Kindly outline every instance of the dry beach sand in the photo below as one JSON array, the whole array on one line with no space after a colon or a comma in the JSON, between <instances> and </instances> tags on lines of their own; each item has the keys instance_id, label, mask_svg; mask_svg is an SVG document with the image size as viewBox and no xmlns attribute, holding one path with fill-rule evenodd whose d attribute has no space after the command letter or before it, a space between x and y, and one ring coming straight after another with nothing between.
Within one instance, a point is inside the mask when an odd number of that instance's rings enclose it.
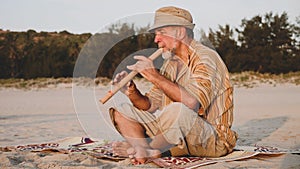
<instances>
[{"instance_id":1,"label":"dry beach sand","mask_svg":"<svg viewBox=\"0 0 300 169\"><path fill-rule=\"evenodd\" d=\"M40 87L19 88L9 87L2 87L0 91L0 147L50 142L68 137L86 136L100 139L117 140L121 138L112 128L108 118L107 108L115 104L117 100L123 99L122 96L118 95L103 106L98 100L105 95L110 87L99 84L95 87L91 85L86 86L75 84L72 89L72 84L68 82ZM240 85L240 83L235 83L234 97L235 107L235 116L233 128L239 133L238 145L264 145L284 148L289 149L300 149L300 86L293 83L260 82L252 83L245 85ZM111 168L124 168L120 163L98 159L82 154L71 154L32 152L10 152L0 151L0 168ZM219 163L200 167L203 168L300 168L300 155L294 154L285 154L287 155L265 156L260 155L249 159L237 161ZM144 92L149 88L149 84L140 80L137 84ZM137 168L141 166L130 166L126 168ZM145 168L156 167L155 166L143 166Z\"/></svg>"}]
</instances>

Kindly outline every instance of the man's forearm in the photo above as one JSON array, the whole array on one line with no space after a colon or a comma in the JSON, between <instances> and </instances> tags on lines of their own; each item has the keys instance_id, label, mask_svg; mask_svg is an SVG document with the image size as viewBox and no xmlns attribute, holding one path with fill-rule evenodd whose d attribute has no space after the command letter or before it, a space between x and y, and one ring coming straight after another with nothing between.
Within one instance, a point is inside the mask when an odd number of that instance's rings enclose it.
<instances>
[{"instance_id":1,"label":"man's forearm","mask_svg":"<svg viewBox=\"0 0 300 169\"><path fill-rule=\"evenodd\" d=\"M137 89L135 84L132 81L130 85L128 88L127 92L127 96L128 96L130 100L136 108L143 110L148 110L151 106L151 104L148 97L141 94L139 90Z\"/></svg>"},{"instance_id":2,"label":"man's forearm","mask_svg":"<svg viewBox=\"0 0 300 169\"><path fill-rule=\"evenodd\" d=\"M174 101L177 102L181 102L191 109L197 109L199 106L199 104L195 97L194 97L191 95L183 88L179 85L170 81L163 76L161 75L160 75L153 79L152 83L162 90L163 90L166 95Z\"/></svg>"}]
</instances>

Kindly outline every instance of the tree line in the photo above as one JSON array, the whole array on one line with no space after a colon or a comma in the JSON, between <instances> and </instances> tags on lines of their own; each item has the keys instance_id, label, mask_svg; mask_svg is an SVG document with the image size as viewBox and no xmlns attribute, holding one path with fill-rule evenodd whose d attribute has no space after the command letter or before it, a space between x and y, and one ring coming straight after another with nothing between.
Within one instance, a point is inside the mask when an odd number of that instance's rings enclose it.
<instances>
[{"instance_id":1,"label":"tree line","mask_svg":"<svg viewBox=\"0 0 300 169\"><path fill-rule=\"evenodd\" d=\"M0 78L23 78L27 79L41 77L72 77L75 64L79 55L84 55L83 59L85 63L83 69L89 70L81 75L87 76L94 74L98 76L111 78L116 70L120 68L120 63L130 55L136 51L156 47L153 34L147 32L148 27L139 28L135 28L134 24L123 23L109 27L107 32L92 34L88 33L82 34L73 34L66 31L58 32L37 32L34 30L29 30L25 32L16 32L0 30ZM220 55L231 72L254 71L264 73L272 73L276 74L300 71L300 18L297 18L295 24L289 23L287 13L277 14L270 12L262 16L258 15L248 19L243 19L239 28L233 28L229 25L219 26L218 30L214 30L210 29L208 33L202 32L202 36L199 40L204 44L214 48ZM108 44L114 44L111 48ZM98 65L99 59L102 60ZM148 50L146 53L151 54ZM99 55L102 52L103 56Z\"/></svg>"}]
</instances>

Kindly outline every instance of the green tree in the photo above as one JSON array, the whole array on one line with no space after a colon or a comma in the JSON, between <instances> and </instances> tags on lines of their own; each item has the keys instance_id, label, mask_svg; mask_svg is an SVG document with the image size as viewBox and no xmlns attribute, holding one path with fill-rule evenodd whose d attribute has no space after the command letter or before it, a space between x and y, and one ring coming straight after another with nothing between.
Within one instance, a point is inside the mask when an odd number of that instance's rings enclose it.
<instances>
[{"instance_id":1,"label":"green tree","mask_svg":"<svg viewBox=\"0 0 300 169\"><path fill-rule=\"evenodd\" d=\"M275 15L271 12L262 17L260 16L256 16L249 20L244 19L241 26L243 30L236 30L239 34L239 40L241 44L240 56L244 61L241 68L241 71L252 70L260 72L283 73L297 70L290 64L293 60L293 53L295 50L295 46L293 46L292 27L288 22L288 17L286 13L279 15L277 14Z\"/></svg>"},{"instance_id":2,"label":"green tree","mask_svg":"<svg viewBox=\"0 0 300 169\"><path fill-rule=\"evenodd\" d=\"M153 37L154 38L153 34L145 33L146 28L141 28L135 31L134 25L129 26L128 24L122 24L120 25L112 25L109 29L109 33L103 33L99 35L97 41L99 44L99 46L103 46L108 50L103 58L101 64L100 62L99 68L97 72L97 76L102 76L112 78L117 69L121 69L126 70L125 64L130 64L135 62L132 58L132 54L137 51L147 48L150 48L155 46ZM110 43L111 46L104 46ZM109 42L105 44L102 43Z\"/></svg>"},{"instance_id":3,"label":"green tree","mask_svg":"<svg viewBox=\"0 0 300 169\"><path fill-rule=\"evenodd\" d=\"M236 66L237 62L236 55L237 57L238 48L236 40L234 38L234 30L229 27L231 26L228 25L223 26L225 27L219 26L219 31L215 31L215 33L211 28L209 34L209 36L208 37L210 41L216 49L217 51L220 55L227 66L229 70L233 72L238 70Z\"/></svg>"},{"instance_id":4,"label":"green tree","mask_svg":"<svg viewBox=\"0 0 300 169\"><path fill-rule=\"evenodd\" d=\"M18 51L16 42L18 37L16 33L9 32L4 35L4 40L2 41L1 54L3 58L3 62L5 63L6 61L6 65L4 66L4 70L9 70L9 72L8 72L10 77L18 77L18 72L20 61L20 59ZM7 73L4 73L3 76L7 76Z\"/></svg>"}]
</instances>

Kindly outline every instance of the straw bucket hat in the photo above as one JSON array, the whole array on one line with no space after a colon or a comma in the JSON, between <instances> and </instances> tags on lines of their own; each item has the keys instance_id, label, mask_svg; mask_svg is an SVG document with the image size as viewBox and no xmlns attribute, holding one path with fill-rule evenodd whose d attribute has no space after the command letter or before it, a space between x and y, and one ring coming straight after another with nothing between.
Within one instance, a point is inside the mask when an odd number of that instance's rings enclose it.
<instances>
[{"instance_id":1,"label":"straw bucket hat","mask_svg":"<svg viewBox=\"0 0 300 169\"><path fill-rule=\"evenodd\" d=\"M155 29L166 26L183 26L190 29L193 29L195 25L193 22L193 19L189 11L186 10L181 8L170 6L168 7L163 7L155 11L154 23L149 29L150 32L153 32Z\"/></svg>"}]
</instances>

